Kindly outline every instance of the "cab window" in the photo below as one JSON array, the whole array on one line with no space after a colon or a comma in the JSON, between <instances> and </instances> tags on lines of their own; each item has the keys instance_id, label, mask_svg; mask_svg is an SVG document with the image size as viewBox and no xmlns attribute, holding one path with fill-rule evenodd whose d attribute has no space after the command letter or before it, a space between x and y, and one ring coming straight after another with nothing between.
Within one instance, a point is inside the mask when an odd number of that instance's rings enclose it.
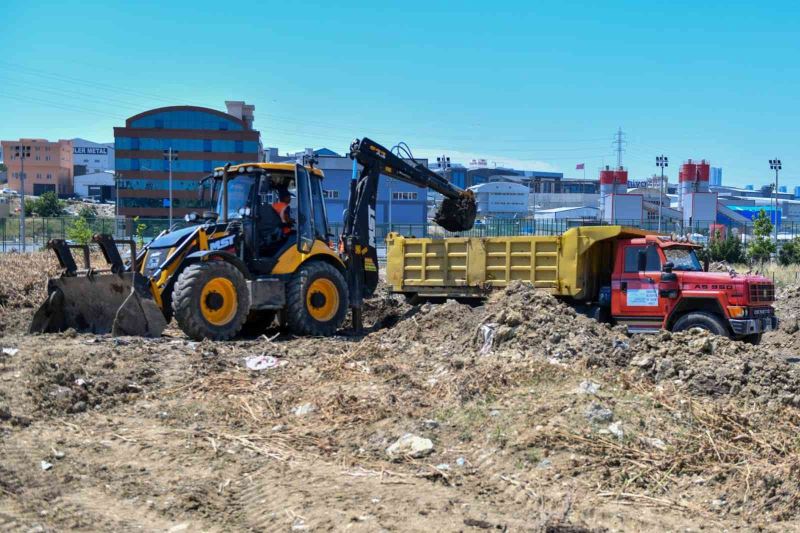
<instances>
[{"instance_id":1,"label":"cab window","mask_svg":"<svg viewBox=\"0 0 800 533\"><path fill-rule=\"evenodd\" d=\"M629 246L625 248L624 261L624 273L638 273L638 252L641 250L646 249L646 254L647 262L646 271L661 271L661 261L656 246L651 245L649 246Z\"/></svg>"}]
</instances>

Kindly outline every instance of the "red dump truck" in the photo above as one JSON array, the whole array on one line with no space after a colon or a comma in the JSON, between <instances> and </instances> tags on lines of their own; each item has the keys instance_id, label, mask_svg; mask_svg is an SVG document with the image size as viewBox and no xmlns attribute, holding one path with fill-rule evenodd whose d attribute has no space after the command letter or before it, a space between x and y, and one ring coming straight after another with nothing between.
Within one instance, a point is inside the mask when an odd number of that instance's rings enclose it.
<instances>
[{"instance_id":1,"label":"red dump truck","mask_svg":"<svg viewBox=\"0 0 800 533\"><path fill-rule=\"evenodd\" d=\"M721 335L754 343L759 342L763 333L777 328L778 322L774 310L775 290L772 281L762 276L707 271L695 255L699 245L620 226L585 226L571 229L559 236L531 236L475 238L408 238L392 233L387 239L387 280L393 292L424 298L476 299L484 297L490 290L519 280L589 308L597 319L627 326L631 332L678 331L696 327Z\"/></svg>"}]
</instances>

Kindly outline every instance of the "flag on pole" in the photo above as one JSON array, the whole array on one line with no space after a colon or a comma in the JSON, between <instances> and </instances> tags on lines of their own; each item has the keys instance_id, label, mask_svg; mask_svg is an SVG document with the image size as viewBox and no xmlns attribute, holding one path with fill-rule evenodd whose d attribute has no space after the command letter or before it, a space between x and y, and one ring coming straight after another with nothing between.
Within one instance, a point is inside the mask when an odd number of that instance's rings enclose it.
<instances>
[{"instance_id":1,"label":"flag on pole","mask_svg":"<svg viewBox=\"0 0 800 533\"><path fill-rule=\"evenodd\" d=\"M581 163L576 165L576 170L581 170L585 169L585 164L583 163Z\"/></svg>"}]
</instances>

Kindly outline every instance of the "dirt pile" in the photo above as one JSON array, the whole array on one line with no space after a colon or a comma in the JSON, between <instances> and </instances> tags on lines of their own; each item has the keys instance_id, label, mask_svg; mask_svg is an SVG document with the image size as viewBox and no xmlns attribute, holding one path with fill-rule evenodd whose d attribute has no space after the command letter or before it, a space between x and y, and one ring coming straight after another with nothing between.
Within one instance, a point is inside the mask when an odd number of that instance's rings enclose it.
<instances>
[{"instance_id":1,"label":"dirt pile","mask_svg":"<svg viewBox=\"0 0 800 533\"><path fill-rule=\"evenodd\" d=\"M520 282L492 295L485 307L479 329L474 335L473 345L481 353L486 354L492 351L517 352L526 356L541 356L558 361L563 361L580 357L596 358L602 360L613 358L619 347L625 345L626 339L621 328L614 329L578 313L571 307L547 293L535 290Z\"/></svg>"},{"instance_id":2,"label":"dirt pile","mask_svg":"<svg viewBox=\"0 0 800 533\"><path fill-rule=\"evenodd\" d=\"M18 254L14 253L0 253L0 273L2 273L2 282L0 282L0 334L7 331L27 329L28 322L34 311L44 300L46 296L47 278L58 275L59 271L57 260L53 254L41 253Z\"/></svg>"},{"instance_id":3,"label":"dirt pile","mask_svg":"<svg viewBox=\"0 0 800 533\"><path fill-rule=\"evenodd\" d=\"M520 283L493 294L483 307L474 308L452 301L439 305L427 304L391 329L373 334L380 350L459 364L493 354L508 359L543 358L555 363L581 363L593 367L629 368L655 383L670 382L695 394L713 397L735 396L762 404L779 404L800 406L800 369L785 352L713 336L699 329L678 333L663 332L656 335L628 335L624 328L605 325L578 313L573 308L550 295Z\"/></svg>"}]
</instances>

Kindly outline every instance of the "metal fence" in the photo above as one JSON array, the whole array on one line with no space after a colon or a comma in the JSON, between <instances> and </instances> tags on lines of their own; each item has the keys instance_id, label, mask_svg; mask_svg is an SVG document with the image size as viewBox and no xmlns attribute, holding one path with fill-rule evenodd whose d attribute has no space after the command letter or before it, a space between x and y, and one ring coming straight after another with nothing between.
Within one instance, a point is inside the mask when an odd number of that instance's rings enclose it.
<instances>
[{"instance_id":1,"label":"metal fence","mask_svg":"<svg viewBox=\"0 0 800 533\"><path fill-rule=\"evenodd\" d=\"M432 222L425 224L378 224L375 229L378 242L382 242L390 231L413 237L478 237L544 235L558 235L573 227L602 224L596 220L548 220L525 218L521 219L500 219L477 223L471 230L463 232L449 232ZM0 252L25 250L29 251L41 249L51 238L74 239L74 230L77 217L42 218L30 216L26 221L26 241L23 247L19 240L19 220L15 218L0 218ZM146 242L169 227L169 219L119 219L98 217L87 221L92 233L104 233L113 235L117 238L130 238L139 235ZM713 222L698 221L690 225L678 224L663 224L661 234L690 235L694 240L703 243L708 239L712 231L719 230L726 235L733 234L746 243L753 237L753 224L720 225ZM784 223L779 227L778 237L780 244L800 236L800 224ZM633 221L619 220L616 224L640 228L655 232L658 228L657 221ZM341 224L332 224L330 230L333 235L341 234ZM183 221L178 219L177 225L183 225Z\"/></svg>"}]
</instances>

